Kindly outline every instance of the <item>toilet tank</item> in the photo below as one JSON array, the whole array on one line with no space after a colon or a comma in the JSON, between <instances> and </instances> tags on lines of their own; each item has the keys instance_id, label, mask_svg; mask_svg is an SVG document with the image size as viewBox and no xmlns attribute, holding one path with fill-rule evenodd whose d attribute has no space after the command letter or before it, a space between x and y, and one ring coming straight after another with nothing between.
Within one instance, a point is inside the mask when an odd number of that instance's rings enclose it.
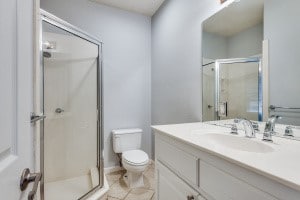
<instances>
[{"instance_id":1,"label":"toilet tank","mask_svg":"<svg viewBox=\"0 0 300 200\"><path fill-rule=\"evenodd\" d=\"M113 144L113 148L115 153L121 153L125 151L131 150L135 150L140 149L141 145L142 129L134 128L136 129L121 129L113 130L112 132Z\"/></svg>"}]
</instances>

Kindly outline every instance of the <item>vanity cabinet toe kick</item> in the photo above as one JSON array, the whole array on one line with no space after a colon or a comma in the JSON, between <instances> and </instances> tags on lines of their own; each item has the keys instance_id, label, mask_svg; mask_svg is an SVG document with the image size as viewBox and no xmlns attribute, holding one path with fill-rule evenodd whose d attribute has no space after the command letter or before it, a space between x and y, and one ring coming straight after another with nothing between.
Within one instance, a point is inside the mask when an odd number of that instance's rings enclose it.
<instances>
[{"instance_id":1,"label":"vanity cabinet toe kick","mask_svg":"<svg viewBox=\"0 0 300 200\"><path fill-rule=\"evenodd\" d=\"M200 150L184 142L169 136L159 133L155 133L155 147L156 169L156 196L157 200L215 200L300 200L300 192L268 178L221 158Z\"/></svg>"}]
</instances>

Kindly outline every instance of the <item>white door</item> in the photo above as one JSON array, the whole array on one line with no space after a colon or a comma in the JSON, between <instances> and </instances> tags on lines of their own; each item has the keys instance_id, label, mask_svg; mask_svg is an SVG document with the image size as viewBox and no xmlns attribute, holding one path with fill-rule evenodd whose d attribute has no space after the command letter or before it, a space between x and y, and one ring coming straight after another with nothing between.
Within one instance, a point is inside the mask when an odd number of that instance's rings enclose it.
<instances>
[{"instance_id":1,"label":"white door","mask_svg":"<svg viewBox=\"0 0 300 200\"><path fill-rule=\"evenodd\" d=\"M32 128L30 122L30 113L32 109L32 88L33 42L33 0L15 0L3 1L0 1L0 42L1 46L0 51L0 199L7 200L23 200L27 199L27 194L33 186L30 184L25 192L21 192L19 187L21 174L24 168L29 168L33 172L33 141Z\"/></svg>"}]
</instances>

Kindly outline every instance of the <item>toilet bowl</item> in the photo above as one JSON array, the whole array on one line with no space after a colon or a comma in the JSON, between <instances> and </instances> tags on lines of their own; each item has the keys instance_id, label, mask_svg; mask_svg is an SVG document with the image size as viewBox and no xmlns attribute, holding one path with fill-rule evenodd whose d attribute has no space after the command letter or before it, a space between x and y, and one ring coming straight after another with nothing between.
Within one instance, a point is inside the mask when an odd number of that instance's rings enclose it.
<instances>
[{"instance_id":1,"label":"toilet bowl","mask_svg":"<svg viewBox=\"0 0 300 200\"><path fill-rule=\"evenodd\" d=\"M126 173L123 178L126 184L131 188L144 187L143 173L147 167L149 163L149 159L148 155L144 151L140 150L141 144L142 129L120 129L112 131L113 137L113 148L115 153L122 153L122 164L125 170L126 168Z\"/></svg>"},{"instance_id":2,"label":"toilet bowl","mask_svg":"<svg viewBox=\"0 0 300 200\"><path fill-rule=\"evenodd\" d=\"M149 163L149 158L147 154L143 151L139 150L129 150L131 151L126 151L122 153L122 163L124 168L127 172L124 176L124 180L129 187L132 188L142 187L144 186L143 173L147 167Z\"/></svg>"}]
</instances>

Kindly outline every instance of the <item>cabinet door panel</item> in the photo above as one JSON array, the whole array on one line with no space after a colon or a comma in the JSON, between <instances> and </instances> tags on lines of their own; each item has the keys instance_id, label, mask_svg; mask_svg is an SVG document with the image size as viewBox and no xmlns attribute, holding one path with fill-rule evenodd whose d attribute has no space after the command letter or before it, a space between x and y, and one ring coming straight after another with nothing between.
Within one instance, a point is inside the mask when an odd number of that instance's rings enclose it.
<instances>
[{"instance_id":1,"label":"cabinet door panel","mask_svg":"<svg viewBox=\"0 0 300 200\"><path fill-rule=\"evenodd\" d=\"M224 172L200 160L200 188L211 196L217 200L255 200L275 200L275 198L268 194L248 184L243 181Z\"/></svg>"},{"instance_id":2,"label":"cabinet door panel","mask_svg":"<svg viewBox=\"0 0 300 200\"><path fill-rule=\"evenodd\" d=\"M158 180L157 189L157 196L158 200L188 200L188 196L193 196L195 200L203 200L203 198L200 198L200 194L188 185L181 179L166 167L161 164L158 161L157 166L157 182Z\"/></svg>"},{"instance_id":3,"label":"cabinet door panel","mask_svg":"<svg viewBox=\"0 0 300 200\"><path fill-rule=\"evenodd\" d=\"M198 158L178 148L173 146L166 142L162 140L157 140L156 149L157 147L157 158L163 163L167 165L183 177L191 183L198 186Z\"/></svg>"}]
</instances>

